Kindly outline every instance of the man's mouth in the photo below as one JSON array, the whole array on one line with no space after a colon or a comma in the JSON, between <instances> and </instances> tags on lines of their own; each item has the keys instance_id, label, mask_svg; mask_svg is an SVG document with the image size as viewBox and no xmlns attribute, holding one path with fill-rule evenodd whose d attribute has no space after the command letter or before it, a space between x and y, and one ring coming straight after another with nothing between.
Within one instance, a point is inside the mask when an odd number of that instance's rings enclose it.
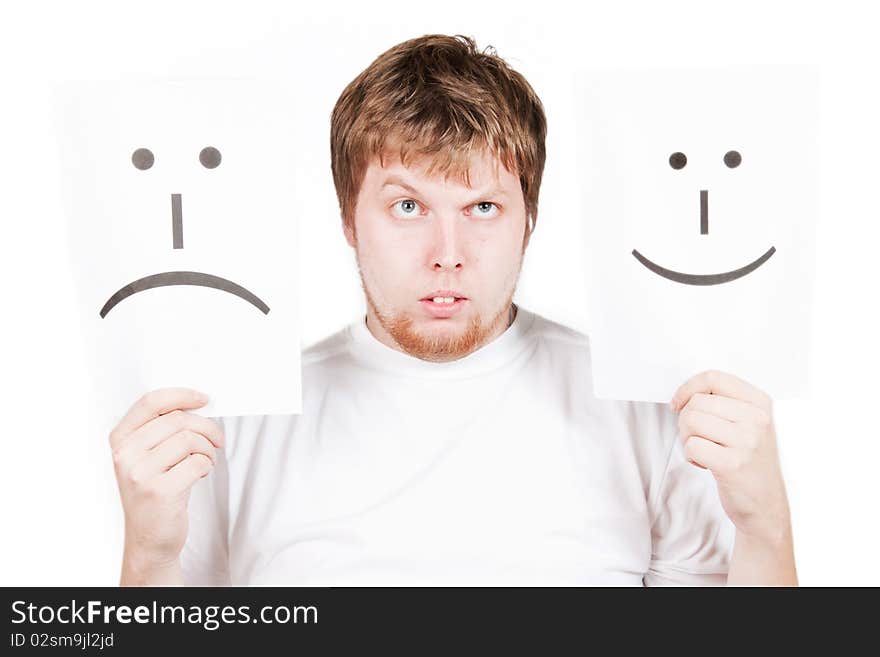
<instances>
[{"instance_id":1,"label":"man's mouth","mask_svg":"<svg viewBox=\"0 0 880 657\"><path fill-rule=\"evenodd\" d=\"M465 295L455 290L440 289L432 292L421 299L421 301L432 301L437 304L446 303L451 304L458 300L466 299Z\"/></svg>"},{"instance_id":2,"label":"man's mouth","mask_svg":"<svg viewBox=\"0 0 880 657\"><path fill-rule=\"evenodd\" d=\"M438 290L424 297L420 300L420 304L429 316L440 319L449 318L458 312L468 299L458 292L450 290Z\"/></svg>"}]
</instances>

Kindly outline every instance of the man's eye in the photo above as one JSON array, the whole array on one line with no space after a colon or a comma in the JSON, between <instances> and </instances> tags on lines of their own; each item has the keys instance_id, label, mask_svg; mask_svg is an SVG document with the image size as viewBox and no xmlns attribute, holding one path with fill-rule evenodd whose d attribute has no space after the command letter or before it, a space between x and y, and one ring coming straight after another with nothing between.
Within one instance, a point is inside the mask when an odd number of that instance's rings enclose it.
<instances>
[{"instance_id":1,"label":"man's eye","mask_svg":"<svg viewBox=\"0 0 880 657\"><path fill-rule=\"evenodd\" d=\"M494 216L498 213L498 208L495 203L489 202L479 202L473 206L476 210L475 214L479 216L484 218Z\"/></svg>"},{"instance_id":2,"label":"man's eye","mask_svg":"<svg viewBox=\"0 0 880 657\"><path fill-rule=\"evenodd\" d=\"M396 202L393 207L397 210L397 212L400 216L407 217L417 216L419 207L418 203L410 199L406 199Z\"/></svg>"}]
</instances>

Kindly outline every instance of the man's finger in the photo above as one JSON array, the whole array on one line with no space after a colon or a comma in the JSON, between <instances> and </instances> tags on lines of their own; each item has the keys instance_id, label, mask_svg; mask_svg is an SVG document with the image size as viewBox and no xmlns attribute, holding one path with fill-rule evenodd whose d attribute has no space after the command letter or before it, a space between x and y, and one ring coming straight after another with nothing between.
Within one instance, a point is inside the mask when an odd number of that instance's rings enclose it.
<instances>
[{"instance_id":1,"label":"man's finger","mask_svg":"<svg viewBox=\"0 0 880 657\"><path fill-rule=\"evenodd\" d=\"M177 409L154 419L136 431L129 445L134 449L143 451L151 450L177 432L187 429L203 435L217 447L222 447L226 444L222 428L214 420Z\"/></svg>"},{"instance_id":2,"label":"man's finger","mask_svg":"<svg viewBox=\"0 0 880 657\"><path fill-rule=\"evenodd\" d=\"M707 370L692 377L679 387L675 393L670 403L674 411L686 405L693 395L700 392L720 395L747 402L771 412L772 401L768 395L751 384L729 373L713 370Z\"/></svg>"},{"instance_id":3,"label":"man's finger","mask_svg":"<svg viewBox=\"0 0 880 657\"><path fill-rule=\"evenodd\" d=\"M754 405L737 399L720 395L704 393L695 393L680 410L682 413L689 409L699 410L716 416L731 422L747 422L752 420L755 414Z\"/></svg>"},{"instance_id":4,"label":"man's finger","mask_svg":"<svg viewBox=\"0 0 880 657\"><path fill-rule=\"evenodd\" d=\"M716 471L724 465L727 453L729 449L714 442L698 436L691 436L685 441L684 450L687 459L696 465L705 469Z\"/></svg>"},{"instance_id":5,"label":"man's finger","mask_svg":"<svg viewBox=\"0 0 880 657\"><path fill-rule=\"evenodd\" d=\"M687 412L683 411L679 418L679 428L680 434L684 440L689 436L698 436L704 438L720 445L731 446L736 446L738 442L737 437L737 424L702 411L693 409Z\"/></svg>"},{"instance_id":6,"label":"man's finger","mask_svg":"<svg viewBox=\"0 0 880 657\"><path fill-rule=\"evenodd\" d=\"M175 491L182 491L189 488L200 479L205 476L211 471L213 464L209 458L203 454L195 453L188 456L173 467L164 474L159 476Z\"/></svg>"},{"instance_id":7,"label":"man's finger","mask_svg":"<svg viewBox=\"0 0 880 657\"><path fill-rule=\"evenodd\" d=\"M188 430L184 430L168 438L145 455L141 466L149 477L165 473L193 453L205 454L214 464L216 460L216 449L210 441L203 435Z\"/></svg>"},{"instance_id":8,"label":"man's finger","mask_svg":"<svg viewBox=\"0 0 880 657\"><path fill-rule=\"evenodd\" d=\"M177 409L194 409L205 405L208 400L207 395L198 391L186 388L163 388L146 393L131 407L126 415L119 422L111 435L111 443L114 447L122 440L151 420Z\"/></svg>"}]
</instances>

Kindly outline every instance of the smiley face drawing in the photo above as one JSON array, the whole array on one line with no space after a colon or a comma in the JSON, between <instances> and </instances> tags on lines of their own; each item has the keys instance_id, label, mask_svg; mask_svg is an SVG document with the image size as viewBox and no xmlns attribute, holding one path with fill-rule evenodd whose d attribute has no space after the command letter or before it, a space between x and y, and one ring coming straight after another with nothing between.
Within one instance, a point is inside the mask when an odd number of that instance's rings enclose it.
<instances>
[{"instance_id":1,"label":"smiley face drawing","mask_svg":"<svg viewBox=\"0 0 880 657\"><path fill-rule=\"evenodd\" d=\"M721 284L736 280L754 271L770 259L777 250L772 245L766 252L745 266L729 271L711 274L693 274L676 271L661 266L646 257L636 249L632 249L632 255L645 267L658 275L674 282L689 285L704 286ZM705 235L709 233L708 190L700 190L700 234ZM731 169L739 167L742 162L742 155L737 150L730 150L723 157L724 164ZM687 165L687 156L681 152L673 152L669 158L669 165L676 170L682 170Z\"/></svg>"},{"instance_id":2,"label":"smiley face drawing","mask_svg":"<svg viewBox=\"0 0 880 657\"><path fill-rule=\"evenodd\" d=\"M167 271L146 276L125 285L111 295L98 313L103 320L118 303L139 292L160 287L183 285L210 287L233 294L253 305L265 315L269 313L269 306L256 295L239 284L224 278L207 273L191 271ZM172 243L174 249L183 249L183 226L182 193L171 193ZM155 162L155 156L149 149L141 147L134 150L131 156L132 165L137 169L143 171L151 169ZM212 146L206 146L199 154L199 162L207 169L215 169L220 165L222 158L220 151Z\"/></svg>"}]
</instances>

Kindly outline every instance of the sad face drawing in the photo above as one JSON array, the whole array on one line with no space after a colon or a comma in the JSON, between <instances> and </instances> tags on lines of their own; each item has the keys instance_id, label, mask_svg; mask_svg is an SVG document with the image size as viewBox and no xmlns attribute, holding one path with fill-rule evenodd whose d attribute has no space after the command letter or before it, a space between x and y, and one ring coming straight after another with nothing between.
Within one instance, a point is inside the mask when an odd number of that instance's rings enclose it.
<instances>
[{"instance_id":1,"label":"sad face drawing","mask_svg":"<svg viewBox=\"0 0 880 657\"><path fill-rule=\"evenodd\" d=\"M54 127L58 143L59 187L62 191L74 308L79 318L95 386L95 405L107 409L125 409L146 391L169 387L183 387L205 391L212 398L200 413L219 416L297 413L301 409L300 362L299 218L312 198L311 163L302 164L303 141L298 88L285 80L236 78L140 78L62 81L53 87Z\"/></svg>"},{"instance_id":2,"label":"sad face drawing","mask_svg":"<svg viewBox=\"0 0 880 657\"><path fill-rule=\"evenodd\" d=\"M237 296L251 304L266 315L270 310L267 304L251 291L236 283L225 278L207 273L192 271L166 271L142 277L123 286L112 294L100 310L100 317L105 318L116 305L133 295L143 291L155 288L180 285L189 285L209 287L227 292ZM181 193L170 193L171 214L172 249L184 249L183 199ZM157 162L153 152L147 148L141 147L134 150L131 155L131 163L137 169L144 172L149 172ZM206 169L212 170L220 166L222 159L221 153L215 146L207 146L200 151L198 157L199 163Z\"/></svg>"}]
</instances>

